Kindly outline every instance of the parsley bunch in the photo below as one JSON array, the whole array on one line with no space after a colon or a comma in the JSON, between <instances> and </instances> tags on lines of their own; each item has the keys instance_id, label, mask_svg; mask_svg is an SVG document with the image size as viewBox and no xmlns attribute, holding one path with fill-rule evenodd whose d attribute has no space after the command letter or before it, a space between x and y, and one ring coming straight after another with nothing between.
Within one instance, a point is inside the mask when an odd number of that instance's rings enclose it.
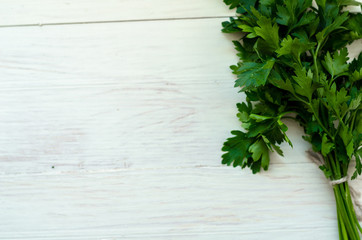
<instances>
[{"instance_id":1,"label":"parsley bunch","mask_svg":"<svg viewBox=\"0 0 362 240\"><path fill-rule=\"evenodd\" d=\"M237 78L235 84L246 96L246 101L237 104L238 116L244 131L232 131L233 137L227 139L222 149L225 153L222 157L222 164L244 167L249 167L254 174L262 169L267 170L270 162L269 154L272 150L283 156L280 144L286 142L293 146L286 134L288 128L282 121L286 118L297 120L304 129L305 134L302 138L311 144L314 151L323 157L323 162L320 168L331 181L340 180L347 177L347 172L350 161L355 158L356 165L352 180L362 173L362 150L361 146L362 136L362 109L361 105L362 55L350 62L346 46L356 40L362 38L362 14L343 11L344 7L348 5L362 6L359 2L352 0L317 0L314 6L311 0L223 0L231 9L236 8L237 16L222 24L224 33L241 33L241 40L233 42L240 58L239 64L230 67ZM340 239L359 239L362 232L354 210L348 182L343 181L333 186L337 204L338 227Z\"/></svg>"}]
</instances>

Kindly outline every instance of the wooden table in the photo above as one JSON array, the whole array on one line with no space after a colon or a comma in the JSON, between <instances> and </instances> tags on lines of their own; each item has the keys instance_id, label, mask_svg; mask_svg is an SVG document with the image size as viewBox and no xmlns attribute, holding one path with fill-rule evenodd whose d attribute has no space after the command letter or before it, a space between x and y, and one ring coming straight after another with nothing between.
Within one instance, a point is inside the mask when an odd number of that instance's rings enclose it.
<instances>
[{"instance_id":1,"label":"wooden table","mask_svg":"<svg viewBox=\"0 0 362 240\"><path fill-rule=\"evenodd\" d=\"M293 150L284 144L285 158L273 154L270 170L254 176L249 171L220 166L221 144L230 134L231 129L241 129L236 117L236 103L245 99L233 86L234 79L228 67L237 61L231 41L235 36L222 34L220 23L234 14L219 0L179 0L175 1L155 0L77 0L2 0L0 8L0 133L0 239L178 239L218 239L222 240L245 239L308 239L329 240L338 238L334 196L332 190L321 171L308 158L305 152L309 147L301 138L302 130L289 121L289 135L295 146ZM362 188L362 179L350 183L357 188ZM361 41L350 49L361 49Z\"/></svg>"}]
</instances>

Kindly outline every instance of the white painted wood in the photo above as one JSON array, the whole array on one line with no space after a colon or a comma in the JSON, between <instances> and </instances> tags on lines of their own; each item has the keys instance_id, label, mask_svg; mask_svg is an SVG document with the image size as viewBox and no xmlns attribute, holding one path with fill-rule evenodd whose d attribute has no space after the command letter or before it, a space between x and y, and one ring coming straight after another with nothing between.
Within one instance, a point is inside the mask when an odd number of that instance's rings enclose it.
<instances>
[{"instance_id":1,"label":"white painted wood","mask_svg":"<svg viewBox=\"0 0 362 240\"><path fill-rule=\"evenodd\" d=\"M102 21L138 20L143 19L163 19L209 17L232 16L236 15L220 0L179 0L175 1L157 0L78 0L74 1L66 0L2 0L0 6L0 25L44 24L51 23L93 22Z\"/></svg>"},{"instance_id":2,"label":"white painted wood","mask_svg":"<svg viewBox=\"0 0 362 240\"><path fill-rule=\"evenodd\" d=\"M2 217L0 219L0 239L225 239L319 239L337 239L337 230L334 198L331 188L320 171L311 163L303 164L283 164L272 166L271 171L254 176L248 172L224 167L215 167L151 169L129 169L121 171L102 171L90 173L71 172L66 174L51 173L45 174L14 175L0 177Z\"/></svg>"},{"instance_id":3,"label":"white painted wood","mask_svg":"<svg viewBox=\"0 0 362 240\"><path fill-rule=\"evenodd\" d=\"M235 103L242 98L233 87L233 77L227 67L237 61L229 37L219 32L221 19L163 21L29 27L0 28L0 133L0 239L247 239L337 239L337 233L334 197L331 189L320 170L306 158L307 144L300 139L302 131L290 122L290 133L295 149L284 146L285 158L274 156L269 172L253 176L249 171L220 166L221 145L231 130L240 128L236 118ZM360 189L362 184L360 179L351 184Z\"/></svg>"},{"instance_id":4,"label":"white painted wood","mask_svg":"<svg viewBox=\"0 0 362 240\"><path fill-rule=\"evenodd\" d=\"M5 174L53 171L52 166L61 171L128 168L149 168L204 165L218 166L220 162L220 147L232 128L238 128L235 103L242 98L233 87L233 77L227 67L237 61L229 37L219 32L220 19L211 20L122 23L86 25L49 26L38 28L7 28L0 30L0 44L4 49L0 55L0 110L3 114L0 121L0 136L1 159L0 172ZM296 144L299 157L287 162L303 162L307 143ZM292 139L300 139L302 131L291 132ZM296 152L286 146L286 154L293 156ZM144 31L150 31L145 39Z\"/></svg>"}]
</instances>

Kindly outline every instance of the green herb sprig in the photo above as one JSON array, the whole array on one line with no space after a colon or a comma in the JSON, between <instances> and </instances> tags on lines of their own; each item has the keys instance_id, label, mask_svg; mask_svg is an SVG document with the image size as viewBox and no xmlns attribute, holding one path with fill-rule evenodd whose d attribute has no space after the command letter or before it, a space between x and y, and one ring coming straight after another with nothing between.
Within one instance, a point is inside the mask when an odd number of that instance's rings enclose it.
<instances>
[{"instance_id":1,"label":"green herb sprig","mask_svg":"<svg viewBox=\"0 0 362 240\"><path fill-rule=\"evenodd\" d=\"M310 0L285 1L281 0L223 0L232 9L236 9L237 17L222 23L224 33L241 33L241 40L233 42L240 58L239 64L230 67L237 77L235 84L246 96L246 101L237 104L238 116L244 131L231 131L233 136L224 143L222 160L223 164L250 168L253 173L268 169L270 160L269 153L274 151L283 156L280 144L286 142L292 144L286 133L288 129L282 119L290 118L296 120L304 129L305 134L302 138L311 144L313 150L323 156L323 163L320 168L331 182L348 177L348 168L351 160L355 158L356 164L352 180L362 173L362 147L362 109L361 104L362 54L349 62L348 53L346 46L356 40L362 38L362 14L343 11L346 5L362 6L359 2L352 0L317 0L314 6ZM353 207L350 191L347 180L333 186L337 206L338 226L340 239L359 239L362 232Z\"/></svg>"}]
</instances>

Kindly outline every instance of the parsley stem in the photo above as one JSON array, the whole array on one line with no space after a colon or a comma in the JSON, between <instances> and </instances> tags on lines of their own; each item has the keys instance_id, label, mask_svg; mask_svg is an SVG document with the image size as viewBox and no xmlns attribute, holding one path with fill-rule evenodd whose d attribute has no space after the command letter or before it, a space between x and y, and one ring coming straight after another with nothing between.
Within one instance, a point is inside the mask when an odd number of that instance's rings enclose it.
<instances>
[{"instance_id":1,"label":"parsley stem","mask_svg":"<svg viewBox=\"0 0 362 240\"><path fill-rule=\"evenodd\" d=\"M308 102L303 99L299 97L294 93L292 93L295 98L299 101L307 105L309 105L309 102Z\"/></svg>"},{"instance_id":2,"label":"parsley stem","mask_svg":"<svg viewBox=\"0 0 362 240\"><path fill-rule=\"evenodd\" d=\"M343 236L342 239L353 239L360 240L359 233L360 231L362 234L362 229L359 223L355 213L348 184L348 182L338 184L333 187L334 189L336 199L339 229L340 236ZM334 154L330 153L325 157L326 165L331 164L333 175L335 176L334 179L339 179L347 174L347 168L345 164L343 164L343 172L341 172L340 164L338 160L336 151L334 151Z\"/></svg>"},{"instance_id":3,"label":"parsley stem","mask_svg":"<svg viewBox=\"0 0 362 240\"><path fill-rule=\"evenodd\" d=\"M342 230L342 234L343 238L341 239L345 240L348 240L348 237L345 226L344 225L342 215L338 210L337 212L339 213L337 213L340 219L341 228Z\"/></svg>"},{"instance_id":4,"label":"parsley stem","mask_svg":"<svg viewBox=\"0 0 362 240\"><path fill-rule=\"evenodd\" d=\"M334 141L334 138L330 132L326 129L324 125L321 121L319 117L318 117L319 115L315 110L312 104L309 102L308 104L314 115L314 116L321 127L328 136Z\"/></svg>"},{"instance_id":5,"label":"parsley stem","mask_svg":"<svg viewBox=\"0 0 362 240\"><path fill-rule=\"evenodd\" d=\"M353 116L349 118L351 119L349 123L351 125L351 129L354 129L355 120L357 113L358 112L352 112Z\"/></svg>"},{"instance_id":6,"label":"parsley stem","mask_svg":"<svg viewBox=\"0 0 362 240\"><path fill-rule=\"evenodd\" d=\"M341 223L342 225L342 230L345 229L349 233L347 236L346 240L347 239L351 239L358 240L360 239L358 235L353 228L353 224L350 223L350 220L346 211L347 211L345 204L343 200L341 190L339 187L340 184L338 184L333 187L335 192L336 199L337 205L337 211L339 211L341 215L342 219ZM348 236L349 235L351 238L348 238Z\"/></svg>"},{"instance_id":7,"label":"parsley stem","mask_svg":"<svg viewBox=\"0 0 362 240\"><path fill-rule=\"evenodd\" d=\"M342 201L345 207L344 210L346 210L346 215L347 215L350 222L349 222L351 227L353 231L356 236L359 236L358 229L356 228L356 224L354 219L353 216L355 213L351 207L348 201L348 197L344 188L345 185L347 189L348 187L347 183L341 183L343 184L338 184L338 186L340 190L342 198Z\"/></svg>"},{"instance_id":8,"label":"parsley stem","mask_svg":"<svg viewBox=\"0 0 362 240\"><path fill-rule=\"evenodd\" d=\"M335 196L337 204L337 213L339 221L340 226L341 224L341 229L342 235L340 235L340 239L347 240L348 240L348 236L346 231L345 224L344 226L342 215L339 209L338 210L338 205L339 203L337 199L338 198L337 195L338 194L335 190L334 193L335 191Z\"/></svg>"},{"instance_id":9,"label":"parsley stem","mask_svg":"<svg viewBox=\"0 0 362 240\"><path fill-rule=\"evenodd\" d=\"M319 116L315 110L312 104L311 105L311 101L308 102L304 100L298 96L294 93L292 93L295 98L301 102L307 105L312 111L317 121L321 127L327 134L332 140L334 140L334 136L332 136L332 134L325 128L324 124L323 124L318 116Z\"/></svg>"},{"instance_id":10,"label":"parsley stem","mask_svg":"<svg viewBox=\"0 0 362 240\"><path fill-rule=\"evenodd\" d=\"M323 104L321 106L320 104L321 114L321 119L324 121L322 121L326 127L327 126L329 125L329 115L328 111L325 110L328 109L327 106L323 105L325 104L324 101L319 101ZM324 106L326 107L323 107Z\"/></svg>"},{"instance_id":11,"label":"parsley stem","mask_svg":"<svg viewBox=\"0 0 362 240\"><path fill-rule=\"evenodd\" d=\"M316 77L317 78L319 78L319 72L318 68L317 59L318 53L320 49L320 43L319 41L315 52L313 48L312 51L314 66Z\"/></svg>"},{"instance_id":12,"label":"parsley stem","mask_svg":"<svg viewBox=\"0 0 362 240\"><path fill-rule=\"evenodd\" d=\"M339 179L341 178L341 174L340 173L337 169L336 165L338 165L333 158L333 157L330 156L330 154L325 157L326 158L327 158L331 164L332 168L332 172L335 174L333 174L334 180Z\"/></svg>"},{"instance_id":13,"label":"parsley stem","mask_svg":"<svg viewBox=\"0 0 362 240\"><path fill-rule=\"evenodd\" d=\"M337 158L337 153L338 152L334 151L334 160L332 156L332 161L335 161L336 162L337 170L337 178L342 178L340 177L345 176L345 173L343 173L343 176L341 173L339 161Z\"/></svg>"},{"instance_id":14,"label":"parsley stem","mask_svg":"<svg viewBox=\"0 0 362 240\"><path fill-rule=\"evenodd\" d=\"M337 211L338 227L339 235L339 239L342 240L344 239L345 230L342 226L342 221L340 213Z\"/></svg>"}]
</instances>

